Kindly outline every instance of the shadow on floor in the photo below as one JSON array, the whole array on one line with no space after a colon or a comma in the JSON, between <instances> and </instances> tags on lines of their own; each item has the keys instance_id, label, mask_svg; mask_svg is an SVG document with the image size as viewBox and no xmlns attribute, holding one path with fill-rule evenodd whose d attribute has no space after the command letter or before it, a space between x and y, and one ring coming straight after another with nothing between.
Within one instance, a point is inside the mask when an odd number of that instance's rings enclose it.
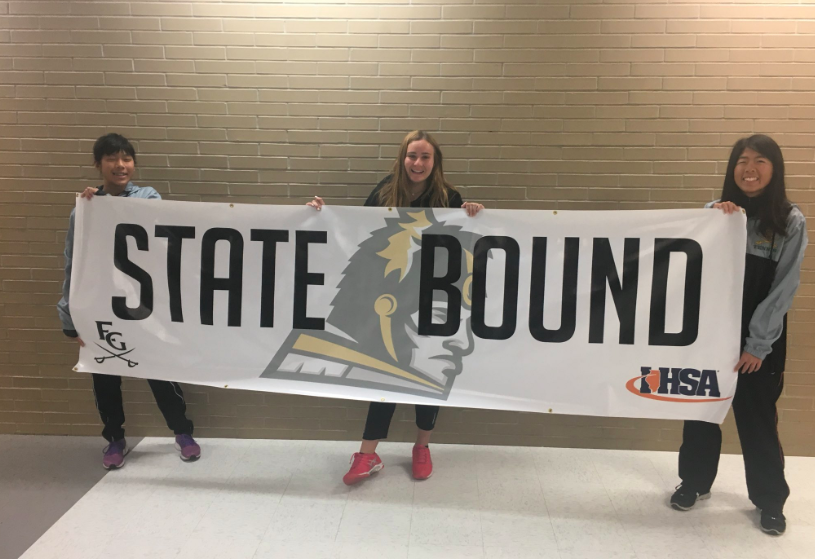
<instances>
[{"instance_id":1,"label":"shadow on floor","mask_svg":"<svg viewBox=\"0 0 815 559\"><path fill-rule=\"evenodd\" d=\"M106 472L102 467L102 451L106 441L98 437L0 435L0 532L0 559L17 559L66 512L97 483L103 478ZM128 438L129 445L136 446L141 438Z\"/></svg>"}]
</instances>

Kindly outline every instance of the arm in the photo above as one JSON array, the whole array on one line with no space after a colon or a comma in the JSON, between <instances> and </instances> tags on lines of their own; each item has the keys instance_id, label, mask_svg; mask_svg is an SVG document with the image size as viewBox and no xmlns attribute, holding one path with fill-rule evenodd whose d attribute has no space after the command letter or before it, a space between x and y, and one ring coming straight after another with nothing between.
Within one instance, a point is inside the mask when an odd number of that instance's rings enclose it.
<instances>
[{"instance_id":1,"label":"arm","mask_svg":"<svg viewBox=\"0 0 815 559\"><path fill-rule=\"evenodd\" d=\"M380 207L379 198L379 194L384 185L391 180L392 175L388 175L379 182L375 188L371 192L363 205L369 207Z\"/></svg>"},{"instance_id":2,"label":"arm","mask_svg":"<svg viewBox=\"0 0 815 559\"><path fill-rule=\"evenodd\" d=\"M800 282L800 271L805 249L808 242L805 219L794 209L798 217L790 224L789 230L780 254L774 278L768 295L757 307L752 316L744 350L754 356L763 360L771 351L772 345L781 335L783 328L783 319L790 307L794 296Z\"/></svg>"},{"instance_id":3,"label":"arm","mask_svg":"<svg viewBox=\"0 0 815 559\"><path fill-rule=\"evenodd\" d=\"M64 253L65 261L65 273L62 293L62 297L57 305L58 313L62 324L64 335L74 338L78 338L78 334L73 323L70 312L69 301L71 280L72 264L74 234L75 210L72 210L69 221L69 226L65 241L65 249Z\"/></svg>"},{"instance_id":4,"label":"arm","mask_svg":"<svg viewBox=\"0 0 815 559\"><path fill-rule=\"evenodd\" d=\"M363 205L367 207L374 207L378 206L378 194L380 189L377 187L371 192L366 200Z\"/></svg>"}]
</instances>

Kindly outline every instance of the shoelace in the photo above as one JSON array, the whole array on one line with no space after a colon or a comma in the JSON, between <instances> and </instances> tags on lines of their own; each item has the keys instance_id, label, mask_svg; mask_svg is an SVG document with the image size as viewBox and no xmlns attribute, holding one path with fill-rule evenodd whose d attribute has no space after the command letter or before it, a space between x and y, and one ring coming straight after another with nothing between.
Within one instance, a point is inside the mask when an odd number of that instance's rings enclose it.
<instances>
[{"instance_id":1,"label":"shoelace","mask_svg":"<svg viewBox=\"0 0 815 559\"><path fill-rule=\"evenodd\" d=\"M428 449L423 447L424 448L419 448L417 454L417 462L421 463L422 464L426 463L429 456L429 451Z\"/></svg>"},{"instance_id":2,"label":"shoelace","mask_svg":"<svg viewBox=\"0 0 815 559\"><path fill-rule=\"evenodd\" d=\"M178 443L180 447L184 448L194 443L191 436L187 435L181 435L178 440Z\"/></svg>"},{"instance_id":3,"label":"shoelace","mask_svg":"<svg viewBox=\"0 0 815 559\"><path fill-rule=\"evenodd\" d=\"M688 489L683 489L683 485L681 484L680 484L675 487L675 490L680 490L682 495L686 494L693 493L693 492L686 490ZM700 494L696 493L697 496Z\"/></svg>"},{"instance_id":4,"label":"shoelace","mask_svg":"<svg viewBox=\"0 0 815 559\"><path fill-rule=\"evenodd\" d=\"M376 458L372 455L368 455L360 453L355 453L350 461L352 465L351 469L353 470L360 466L363 462L367 462L366 466L370 467L372 468L376 463Z\"/></svg>"}]
</instances>

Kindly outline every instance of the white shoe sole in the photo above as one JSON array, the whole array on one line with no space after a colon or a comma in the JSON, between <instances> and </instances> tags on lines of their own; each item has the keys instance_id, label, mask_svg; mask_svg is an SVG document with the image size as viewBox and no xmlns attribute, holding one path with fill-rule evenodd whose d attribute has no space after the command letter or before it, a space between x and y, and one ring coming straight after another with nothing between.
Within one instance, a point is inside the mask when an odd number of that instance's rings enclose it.
<instances>
[{"instance_id":1,"label":"white shoe sole","mask_svg":"<svg viewBox=\"0 0 815 559\"><path fill-rule=\"evenodd\" d=\"M191 458L185 458L180 453L180 459L183 461L188 462L192 462L198 460L200 457L200 452L198 455L190 457ZM177 451L181 452L181 448L179 444L175 442L175 447Z\"/></svg>"},{"instance_id":2,"label":"white shoe sole","mask_svg":"<svg viewBox=\"0 0 815 559\"><path fill-rule=\"evenodd\" d=\"M372 474L376 473L384 468L384 463L381 463L374 466L367 474L363 474L352 480L350 482L345 480L343 477L343 484L350 486L355 485L360 482L365 480L372 476Z\"/></svg>"},{"instance_id":3,"label":"white shoe sole","mask_svg":"<svg viewBox=\"0 0 815 559\"><path fill-rule=\"evenodd\" d=\"M126 445L124 450L123 453L123 457L122 462L121 464L117 466L113 465L109 466L105 466L103 462L103 467L106 471L110 471L120 469L125 465L125 458L131 449Z\"/></svg>"}]
</instances>

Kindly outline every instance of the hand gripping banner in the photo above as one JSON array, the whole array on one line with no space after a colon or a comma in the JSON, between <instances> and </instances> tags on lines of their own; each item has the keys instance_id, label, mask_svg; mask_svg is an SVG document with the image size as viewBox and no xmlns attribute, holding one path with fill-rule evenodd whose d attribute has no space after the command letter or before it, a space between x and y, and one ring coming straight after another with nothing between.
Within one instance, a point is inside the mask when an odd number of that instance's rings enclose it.
<instances>
[{"instance_id":1,"label":"hand gripping banner","mask_svg":"<svg viewBox=\"0 0 815 559\"><path fill-rule=\"evenodd\" d=\"M460 209L324 207L320 212L308 207L177 202L100 197L90 201L78 198L70 306L77 330L85 342L76 370L232 388L353 399L569 414L723 421L738 381L733 368L739 357L746 218L710 210L575 212L486 210L471 219Z\"/></svg>"}]
</instances>

